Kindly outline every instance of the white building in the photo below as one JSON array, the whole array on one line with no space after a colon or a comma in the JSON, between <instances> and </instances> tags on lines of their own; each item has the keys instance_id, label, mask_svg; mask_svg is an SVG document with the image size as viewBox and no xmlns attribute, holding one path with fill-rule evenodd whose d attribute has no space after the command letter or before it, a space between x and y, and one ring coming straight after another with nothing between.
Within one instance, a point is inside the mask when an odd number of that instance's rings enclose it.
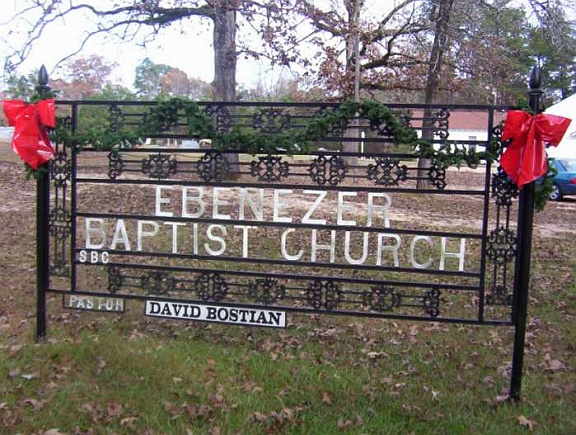
<instances>
[{"instance_id":1,"label":"white building","mask_svg":"<svg viewBox=\"0 0 576 435\"><path fill-rule=\"evenodd\" d=\"M545 112L546 113L573 119L560 144L556 147L548 147L548 155L551 157L567 157L576 158L576 94L573 95L549 107Z\"/></svg>"}]
</instances>

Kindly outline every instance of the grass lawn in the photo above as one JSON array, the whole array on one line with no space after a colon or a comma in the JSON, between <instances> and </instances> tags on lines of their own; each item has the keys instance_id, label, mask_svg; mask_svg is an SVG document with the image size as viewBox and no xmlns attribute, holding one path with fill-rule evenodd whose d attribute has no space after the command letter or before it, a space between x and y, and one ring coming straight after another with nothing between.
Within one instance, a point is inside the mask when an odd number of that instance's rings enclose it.
<instances>
[{"instance_id":1,"label":"grass lawn","mask_svg":"<svg viewBox=\"0 0 576 435\"><path fill-rule=\"evenodd\" d=\"M105 314L62 309L62 298L52 295L49 300L48 341L35 344L34 182L26 181L21 166L4 160L0 164L3 187L0 218L3 225L0 254L2 287L0 291L0 434L106 434L110 433L189 434L465 434L576 433L576 329L576 242L576 200L550 205L536 219L522 399L518 405L507 401L512 353L513 329L505 327L478 327L449 324L295 314L288 314L289 327L279 330L144 318L142 303L129 301L124 314ZM565 229L550 232L560 216Z\"/></svg>"}]
</instances>

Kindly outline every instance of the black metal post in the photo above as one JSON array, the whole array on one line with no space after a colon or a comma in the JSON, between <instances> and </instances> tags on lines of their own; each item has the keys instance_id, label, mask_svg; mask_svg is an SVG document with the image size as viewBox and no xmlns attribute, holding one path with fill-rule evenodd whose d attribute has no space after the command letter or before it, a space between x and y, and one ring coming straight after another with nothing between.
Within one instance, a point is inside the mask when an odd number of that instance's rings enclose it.
<instances>
[{"instance_id":1,"label":"black metal post","mask_svg":"<svg viewBox=\"0 0 576 435\"><path fill-rule=\"evenodd\" d=\"M36 342L44 341L46 337L47 322L46 299L47 292L49 285L49 224L50 176L50 163L48 162L39 168L37 176L37 198L36 221L36 240L37 292L36 327ZM38 74L38 84L36 90L40 96L47 93L51 88L47 86L48 80L48 75L44 66L42 66Z\"/></svg>"},{"instance_id":2,"label":"black metal post","mask_svg":"<svg viewBox=\"0 0 576 435\"><path fill-rule=\"evenodd\" d=\"M523 187L520 193L519 200L518 223L518 243L515 267L516 272L514 286L513 320L515 327L515 332L511 379L509 398L515 402L520 400L523 364L525 349L525 339L529 290L534 209L534 181ZM529 103L531 110L536 113L540 113L540 98L543 92L540 88L541 82L540 68L534 67L531 72L530 79Z\"/></svg>"}]
</instances>

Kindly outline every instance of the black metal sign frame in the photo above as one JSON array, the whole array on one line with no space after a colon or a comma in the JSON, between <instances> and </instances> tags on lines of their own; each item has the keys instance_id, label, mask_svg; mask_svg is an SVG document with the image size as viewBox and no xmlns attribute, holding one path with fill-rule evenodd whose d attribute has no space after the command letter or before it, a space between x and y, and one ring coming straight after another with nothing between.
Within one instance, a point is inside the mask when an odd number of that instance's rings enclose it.
<instances>
[{"instance_id":1,"label":"black metal sign frame","mask_svg":"<svg viewBox=\"0 0 576 435\"><path fill-rule=\"evenodd\" d=\"M519 192L500 169L487 163L474 172L481 175L479 186L452 185L452 172L433 161L423 171L409 151L398 152L390 143L385 126L374 126L359 119L353 127L345 125L320 140L315 151L292 156L280 150L273 154L256 155L202 147L194 141L191 148L163 146L106 150L66 148L56 141L56 156L38 183L37 246L37 340L46 337L46 294L63 294L65 307L116 312L124 310L124 301L143 300L145 315L277 327L286 325L285 313L302 312L469 324L514 326L516 331L510 397L519 401L524 347L533 211L533 185ZM205 103L203 108L220 130L235 125L269 134L303 127L308 119L336 106L323 104L259 103ZM417 113L433 113L434 142L441 146L449 140L450 114L470 111L483 116L485 137L458 140L459 147L487 147L499 139L503 106L454 106L392 105L408 124L419 130L425 124ZM80 102L62 101L58 103L60 122L74 132L81 128L81 116L92 108L107 109L109 129L118 129L142 119L154 102ZM478 210L476 226L467 221L447 228L437 222L414 219L414 215L398 217L404 204L448 204L461 198L473 198ZM174 129L158 135L157 139L188 139L176 121ZM531 98L537 108L537 77L533 75ZM433 188L417 188L420 180L428 182ZM360 152L346 151L352 142Z\"/></svg>"}]
</instances>

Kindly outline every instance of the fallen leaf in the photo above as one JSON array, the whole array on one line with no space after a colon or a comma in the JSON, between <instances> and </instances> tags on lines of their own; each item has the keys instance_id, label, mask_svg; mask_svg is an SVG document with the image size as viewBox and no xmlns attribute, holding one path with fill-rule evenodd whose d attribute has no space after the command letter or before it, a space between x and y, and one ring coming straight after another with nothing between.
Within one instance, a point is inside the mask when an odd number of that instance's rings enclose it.
<instances>
[{"instance_id":1,"label":"fallen leaf","mask_svg":"<svg viewBox=\"0 0 576 435\"><path fill-rule=\"evenodd\" d=\"M38 378L38 375L36 374L22 374L21 377L26 380L30 380Z\"/></svg>"},{"instance_id":2,"label":"fallen leaf","mask_svg":"<svg viewBox=\"0 0 576 435\"><path fill-rule=\"evenodd\" d=\"M244 392L262 392L263 390L264 389L257 384L253 382L246 382L243 386L242 388Z\"/></svg>"},{"instance_id":3,"label":"fallen leaf","mask_svg":"<svg viewBox=\"0 0 576 435\"><path fill-rule=\"evenodd\" d=\"M97 374L101 374L106 366L106 362L102 357L98 357L97 366Z\"/></svg>"},{"instance_id":4,"label":"fallen leaf","mask_svg":"<svg viewBox=\"0 0 576 435\"><path fill-rule=\"evenodd\" d=\"M114 418L118 417L122 414L123 408L121 404L117 402L111 402L107 404L107 413L108 417Z\"/></svg>"},{"instance_id":5,"label":"fallen leaf","mask_svg":"<svg viewBox=\"0 0 576 435\"><path fill-rule=\"evenodd\" d=\"M521 426L525 427L529 430L532 431L534 427L534 422L526 418L526 417L522 415L518 417L518 421Z\"/></svg>"},{"instance_id":6,"label":"fallen leaf","mask_svg":"<svg viewBox=\"0 0 576 435\"><path fill-rule=\"evenodd\" d=\"M350 427L353 423L351 420L346 420L340 419L338 422L338 428L341 429L345 429Z\"/></svg>"},{"instance_id":7,"label":"fallen leaf","mask_svg":"<svg viewBox=\"0 0 576 435\"><path fill-rule=\"evenodd\" d=\"M84 403L81 407L81 410L91 413L97 410L93 402L86 402L88 403Z\"/></svg>"},{"instance_id":8,"label":"fallen leaf","mask_svg":"<svg viewBox=\"0 0 576 435\"><path fill-rule=\"evenodd\" d=\"M560 361L556 359L552 359L552 360L547 361L547 370L552 372L563 371L567 368L565 364Z\"/></svg>"},{"instance_id":9,"label":"fallen leaf","mask_svg":"<svg viewBox=\"0 0 576 435\"><path fill-rule=\"evenodd\" d=\"M133 430L135 429L135 425L138 420L138 417L133 417L135 416L131 417L126 417L120 420L120 425L129 429Z\"/></svg>"},{"instance_id":10,"label":"fallen leaf","mask_svg":"<svg viewBox=\"0 0 576 435\"><path fill-rule=\"evenodd\" d=\"M214 394L209 397L209 399L211 404L216 408L224 408L226 405L224 397L220 394Z\"/></svg>"},{"instance_id":11,"label":"fallen leaf","mask_svg":"<svg viewBox=\"0 0 576 435\"><path fill-rule=\"evenodd\" d=\"M45 386L46 390L52 390L58 388L58 384L52 381L49 381Z\"/></svg>"},{"instance_id":12,"label":"fallen leaf","mask_svg":"<svg viewBox=\"0 0 576 435\"><path fill-rule=\"evenodd\" d=\"M366 353L367 357L371 359L375 359L379 357L389 357L389 355L384 352L378 352L372 351Z\"/></svg>"},{"instance_id":13,"label":"fallen leaf","mask_svg":"<svg viewBox=\"0 0 576 435\"><path fill-rule=\"evenodd\" d=\"M495 385L495 382L493 378L489 376L487 376L483 378L482 382L488 386L490 387Z\"/></svg>"},{"instance_id":14,"label":"fallen leaf","mask_svg":"<svg viewBox=\"0 0 576 435\"><path fill-rule=\"evenodd\" d=\"M30 405L33 409L40 409L42 408L44 403L35 399L23 399L21 403Z\"/></svg>"},{"instance_id":15,"label":"fallen leaf","mask_svg":"<svg viewBox=\"0 0 576 435\"><path fill-rule=\"evenodd\" d=\"M331 393L325 392L324 392L322 396L322 403L323 403L327 405L331 405L333 401L333 396Z\"/></svg>"},{"instance_id":16,"label":"fallen leaf","mask_svg":"<svg viewBox=\"0 0 576 435\"><path fill-rule=\"evenodd\" d=\"M212 410L212 408L208 405L202 404L198 409L198 416L203 417L209 414Z\"/></svg>"},{"instance_id":17,"label":"fallen leaf","mask_svg":"<svg viewBox=\"0 0 576 435\"><path fill-rule=\"evenodd\" d=\"M563 391L566 394L570 394L576 391L576 383L571 383L569 384L564 386Z\"/></svg>"},{"instance_id":18,"label":"fallen leaf","mask_svg":"<svg viewBox=\"0 0 576 435\"><path fill-rule=\"evenodd\" d=\"M496 407L506 402L510 399L509 395L504 394L502 395L497 396L491 401L491 405L494 407Z\"/></svg>"},{"instance_id":19,"label":"fallen leaf","mask_svg":"<svg viewBox=\"0 0 576 435\"><path fill-rule=\"evenodd\" d=\"M172 416L173 416L178 413L174 404L175 403L170 402L166 400L163 400L162 403L165 412Z\"/></svg>"},{"instance_id":20,"label":"fallen leaf","mask_svg":"<svg viewBox=\"0 0 576 435\"><path fill-rule=\"evenodd\" d=\"M257 422L262 423L266 422L268 419L268 417L266 415L259 412L255 412L251 415L250 419Z\"/></svg>"},{"instance_id":21,"label":"fallen leaf","mask_svg":"<svg viewBox=\"0 0 576 435\"><path fill-rule=\"evenodd\" d=\"M11 345L9 348L9 354L10 356L14 356L21 350L23 346L21 345Z\"/></svg>"}]
</instances>

